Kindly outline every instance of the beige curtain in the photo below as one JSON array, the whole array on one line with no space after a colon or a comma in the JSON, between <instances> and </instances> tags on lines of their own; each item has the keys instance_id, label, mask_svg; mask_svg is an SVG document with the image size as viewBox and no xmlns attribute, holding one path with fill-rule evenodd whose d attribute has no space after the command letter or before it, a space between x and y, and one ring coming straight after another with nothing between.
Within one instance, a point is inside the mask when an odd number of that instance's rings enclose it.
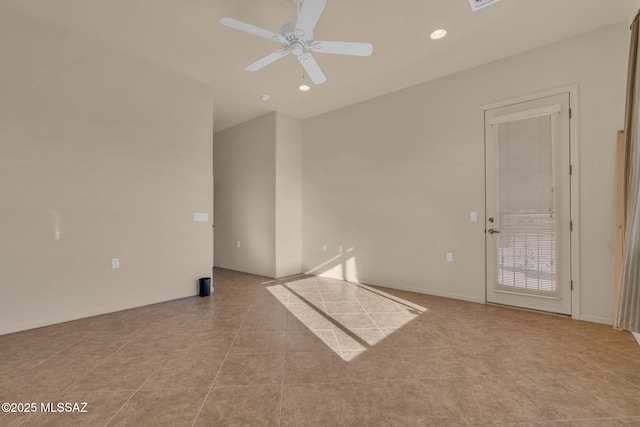
<instances>
[{"instance_id":1,"label":"beige curtain","mask_svg":"<svg viewBox=\"0 0 640 427\"><path fill-rule=\"evenodd\" d=\"M625 125L625 181L624 192L625 214L624 263L622 277L617 324L624 329L640 333L640 156L640 151L638 145L638 111L640 78L639 55L639 44L640 29L639 18L637 14L631 26L632 36L631 34Z\"/></svg>"}]
</instances>

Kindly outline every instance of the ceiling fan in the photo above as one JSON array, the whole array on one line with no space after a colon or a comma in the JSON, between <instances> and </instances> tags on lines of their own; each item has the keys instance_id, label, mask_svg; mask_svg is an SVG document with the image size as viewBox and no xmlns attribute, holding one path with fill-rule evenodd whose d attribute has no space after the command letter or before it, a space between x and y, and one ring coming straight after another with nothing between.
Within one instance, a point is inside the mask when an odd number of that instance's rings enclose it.
<instances>
[{"instance_id":1,"label":"ceiling fan","mask_svg":"<svg viewBox=\"0 0 640 427\"><path fill-rule=\"evenodd\" d=\"M300 3L304 0L293 0L296 5L296 21L284 24L281 29L279 34L227 17L220 19L220 23L229 27L278 42L282 48L248 65L244 70L251 71L257 71L281 58L291 53L295 55L313 82L318 85L327 81L326 77L309 51L317 53L325 53L362 56L370 56L374 47L368 43L363 43L332 41L319 41L313 39L313 31L326 5L326 0L305 0L300 11Z\"/></svg>"}]
</instances>

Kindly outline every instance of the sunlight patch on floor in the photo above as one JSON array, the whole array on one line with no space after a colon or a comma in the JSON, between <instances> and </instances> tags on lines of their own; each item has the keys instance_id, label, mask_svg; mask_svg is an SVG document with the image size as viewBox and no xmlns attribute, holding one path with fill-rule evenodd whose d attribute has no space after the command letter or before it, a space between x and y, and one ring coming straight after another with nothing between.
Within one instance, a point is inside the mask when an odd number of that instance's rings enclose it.
<instances>
[{"instance_id":1,"label":"sunlight patch on floor","mask_svg":"<svg viewBox=\"0 0 640 427\"><path fill-rule=\"evenodd\" d=\"M273 296L285 305L290 315L287 325L287 331L297 328L312 332L308 336L324 344L347 361L353 360L366 351L381 344L384 340L427 311L425 307L370 286L319 277L301 275L285 279L273 281L266 288Z\"/></svg>"}]
</instances>

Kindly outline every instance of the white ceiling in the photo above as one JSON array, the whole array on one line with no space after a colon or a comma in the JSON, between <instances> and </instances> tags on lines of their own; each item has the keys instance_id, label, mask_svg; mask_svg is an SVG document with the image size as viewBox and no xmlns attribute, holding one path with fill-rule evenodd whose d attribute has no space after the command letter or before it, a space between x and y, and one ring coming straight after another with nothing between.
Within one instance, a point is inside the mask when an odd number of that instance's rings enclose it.
<instances>
[{"instance_id":1,"label":"white ceiling","mask_svg":"<svg viewBox=\"0 0 640 427\"><path fill-rule=\"evenodd\" d=\"M295 5L292 0L0 0L0 5L209 84L214 88L214 131L220 130L274 110L302 119L489 62L629 19L635 0L504 0L474 13L466 0L329 0L315 31L315 39L368 42L375 46L372 57L355 57L314 54L329 81L304 94L297 90L304 74L294 56L288 56L257 72L243 71L246 65L280 47L277 43L224 27L218 22L221 17L228 16L278 33L282 24L295 20ZM440 41L430 41L429 33L436 28L447 28L448 36ZM266 103L259 98L262 93L269 93L272 99Z\"/></svg>"}]
</instances>

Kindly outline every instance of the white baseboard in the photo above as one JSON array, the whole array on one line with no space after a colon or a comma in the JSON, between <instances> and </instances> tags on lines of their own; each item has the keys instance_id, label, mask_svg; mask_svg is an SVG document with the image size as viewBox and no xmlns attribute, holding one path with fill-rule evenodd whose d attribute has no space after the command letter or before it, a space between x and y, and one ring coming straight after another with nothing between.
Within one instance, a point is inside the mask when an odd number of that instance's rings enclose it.
<instances>
[{"instance_id":1,"label":"white baseboard","mask_svg":"<svg viewBox=\"0 0 640 427\"><path fill-rule=\"evenodd\" d=\"M632 332L633 335L636 339L639 345L640 345L640 333Z\"/></svg>"},{"instance_id":2,"label":"white baseboard","mask_svg":"<svg viewBox=\"0 0 640 427\"><path fill-rule=\"evenodd\" d=\"M102 307L91 310L66 314L45 319L41 319L37 321L8 326L0 328L0 335L3 335L52 325L80 319L90 317L141 307L193 296L197 295L197 293L185 295L182 294L152 298L144 301L132 302L112 306Z\"/></svg>"},{"instance_id":3,"label":"white baseboard","mask_svg":"<svg viewBox=\"0 0 640 427\"><path fill-rule=\"evenodd\" d=\"M470 296L449 293L437 291L430 290L418 289L410 287L399 286L395 287L385 286L386 287L395 289L402 290L434 296L460 300L468 302L479 303L484 303L484 301L479 298Z\"/></svg>"},{"instance_id":4,"label":"white baseboard","mask_svg":"<svg viewBox=\"0 0 640 427\"><path fill-rule=\"evenodd\" d=\"M608 325L612 325L612 319L610 318L606 318L582 314L582 315L579 316L579 320L595 323L603 324Z\"/></svg>"},{"instance_id":5,"label":"white baseboard","mask_svg":"<svg viewBox=\"0 0 640 427\"><path fill-rule=\"evenodd\" d=\"M428 289L420 289L412 287L402 286L392 286L387 284L383 285L379 285L364 281L365 282L354 280L348 278L334 277L330 274L315 274L310 271L304 274L308 274L316 276L348 281L348 282L366 285L406 291L435 296L459 300L476 303L485 303L481 298L464 295L435 291Z\"/></svg>"}]
</instances>

